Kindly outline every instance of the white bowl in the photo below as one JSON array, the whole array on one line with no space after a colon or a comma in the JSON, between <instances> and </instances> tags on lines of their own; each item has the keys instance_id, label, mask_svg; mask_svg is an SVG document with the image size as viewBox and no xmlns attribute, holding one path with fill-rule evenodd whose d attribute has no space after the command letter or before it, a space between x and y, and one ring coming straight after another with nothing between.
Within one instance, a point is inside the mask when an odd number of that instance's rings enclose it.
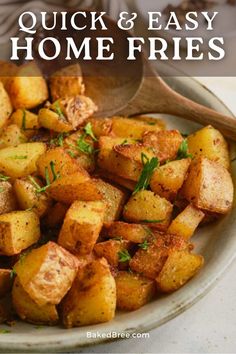
<instances>
[{"instance_id":1,"label":"white bowl","mask_svg":"<svg viewBox=\"0 0 236 354\"><path fill-rule=\"evenodd\" d=\"M194 239L196 246L196 251L204 255L205 259L205 265L200 273L180 290L170 295L162 297L154 301L137 311L129 313L119 313L113 321L104 324L67 330L59 327L43 327L39 329L35 326L20 322L11 328L11 333L4 334L0 335L0 352L61 352L70 350L89 345L96 344L110 340L98 338L92 339L87 337L87 332L97 332L107 334L114 331L118 333L123 333L146 332L165 323L187 309L201 298L209 291L231 263L235 257L236 251L236 240L235 236L236 222L236 218L235 203L231 214L214 224L201 228ZM196 81L190 78L169 78L168 79L169 84L178 91L190 98L215 109L220 112L231 115L231 113L219 99ZM197 129L199 125L178 118L167 116L169 127L179 128L182 133L188 133ZM236 164L233 162L232 167L234 179L236 175ZM10 328L2 325L1 329L8 329Z\"/></svg>"}]
</instances>

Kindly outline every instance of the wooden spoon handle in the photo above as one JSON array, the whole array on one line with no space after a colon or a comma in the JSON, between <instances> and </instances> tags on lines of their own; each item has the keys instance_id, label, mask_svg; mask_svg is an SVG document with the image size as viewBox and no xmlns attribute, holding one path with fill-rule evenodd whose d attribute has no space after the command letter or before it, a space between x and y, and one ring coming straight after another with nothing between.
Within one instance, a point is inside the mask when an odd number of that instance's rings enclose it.
<instances>
[{"instance_id":1,"label":"wooden spoon handle","mask_svg":"<svg viewBox=\"0 0 236 354\"><path fill-rule=\"evenodd\" d=\"M170 114L205 125L211 125L222 132L226 137L236 141L236 118L230 116L226 116L206 107L196 103L188 99L174 91L159 77L149 77L143 79L142 87L134 98L125 109L118 113L121 115L129 116L150 113L159 113Z\"/></svg>"}]
</instances>

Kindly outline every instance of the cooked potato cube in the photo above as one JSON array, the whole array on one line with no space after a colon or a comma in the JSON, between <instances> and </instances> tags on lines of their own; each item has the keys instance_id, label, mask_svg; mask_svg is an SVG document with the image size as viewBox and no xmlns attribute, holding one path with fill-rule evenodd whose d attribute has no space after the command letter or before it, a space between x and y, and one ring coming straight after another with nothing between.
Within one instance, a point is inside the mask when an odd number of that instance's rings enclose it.
<instances>
[{"instance_id":1,"label":"cooked potato cube","mask_svg":"<svg viewBox=\"0 0 236 354\"><path fill-rule=\"evenodd\" d=\"M59 235L58 242L61 246L73 252L78 254L83 255L91 253L96 242L98 238L103 225L104 218L106 205L101 201L88 202L76 201L72 205L68 211L65 218L64 223L61 230Z\"/></svg>"},{"instance_id":2,"label":"cooked potato cube","mask_svg":"<svg viewBox=\"0 0 236 354\"><path fill-rule=\"evenodd\" d=\"M53 182L48 189L48 194L54 199L59 202L67 204L71 204L76 201L90 201L101 200L103 196L98 186L95 181L91 179L88 175L81 172L77 172L77 173L62 177Z\"/></svg>"},{"instance_id":3,"label":"cooked potato cube","mask_svg":"<svg viewBox=\"0 0 236 354\"><path fill-rule=\"evenodd\" d=\"M8 294L11 290L13 282L13 280L11 276L11 270L9 269L0 269L0 298L1 298Z\"/></svg>"},{"instance_id":4,"label":"cooked potato cube","mask_svg":"<svg viewBox=\"0 0 236 354\"><path fill-rule=\"evenodd\" d=\"M52 242L49 242L39 248L33 250L26 255L23 260L19 260L14 267L16 273L23 288L34 302L35 302L40 306L44 306L48 304L55 305L59 304L70 288L76 276L78 265L78 261L74 256L58 245Z\"/></svg>"},{"instance_id":5,"label":"cooked potato cube","mask_svg":"<svg viewBox=\"0 0 236 354\"><path fill-rule=\"evenodd\" d=\"M155 151L156 156L158 156L160 162L162 163L168 160L174 160L177 156L180 147L183 141L183 138L179 131L175 130L171 131L161 131L156 133L154 132L150 132L145 134L143 138L143 144L148 147L152 147Z\"/></svg>"},{"instance_id":6,"label":"cooked potato cube","mask_svg":"<svg viewBox=\"0 0 236 354\"><path fill-rule=\"evenodd\" d=\"M156 279L158 289L163 292L166 293L172 292L179 289L181 287L195 275L200 270L203 265L204 261L203 257L198 255L192 254L186 251L182 251L172 250L169 254L164 266Z\"/></svg>"},{"instance_id":7,"label":"cooked potato cube","mask_svg":"<svg viewBox=\"0 0 236 354\"><path fill-rule=\"evenodd\" d=\"M107 136L111 134L112 126L112 120L109 118L90 118L86 121L89 123L91 123L94 134L97 138L100 138L102 136Z\"/></svg>"},{"instance_id":8,"label":"cooked potato cube","mask_svg":"<svg viewBox=\"0 0 236 354\"><path fill-rule=\"evenodd\" d=\"M182 250L186 250L188 246L184 239L176 236L170 235L166 235L158 234L152 237L154 238L148 240L148 243L146 249L141 248L136 252L134 256L131 260L129 264L132 271L136 272L148 278L155 279L158 275L162 269L164 265L169 253L171 249Z\"/></svg>"},{"instance_id":9,"label":"cooked potato cube","mask_svg":"<svg viewBox=\"0 0 236 354\"><path fill-rule=\"evenodd\" d=\"M135 188L137 183L133 181L117 176L117 175L101 169L99 169L96 171L98 175L105 179L122 187L124 187L128 190L130 191L134 191Z\"/></svg>"},{"instance_id":10,"label":"cooked potato cube","mask_svg":"<svg viewBox=\"0 0 236 354\"><path fill-rule=\"evenodd\" d=\"M49 130L52 130L59 133L64 133L71 132L73 129L72 125L67 121L63 114L59 114L47 108L41 108L39 112L38 118L40 126L41 126Z\"/></svg>"},{"instance_id":11,"label":"cooked potato cube","mask_svg":"<svg viewBox=\"0 0 236 354\"><path fill-rule=\"evenodd\" d=\"M0 121L0 129L6 125L12 112L12 105L9 97L8 94L5 89L2 82L0 82Z\"/></svg>"},{"instance_id":12,"label":"cooked potato cube","mask_svg":"<svg viewBox=\"0 0 236 354\"><path fill-rule=\"evenodd\" d=\"M232 179L230 173L222 166L218 163L211 161L206 158L200 158L192 163L188 177L183 186L182 195L191 203L195 206L200 209L221 214L226 214L232 208L234 191Z\"/></svg>"},{"instance_id":13,"label":"cooked potato cube","mask_svg":"<svg viewBox=\"0 0 236 354\"><path fill-rule=\"evenodd\" d=\"M14 179L24 177L29 175L37 171L36 163L40 156L44 154L46 150L46 145L43 143L27 143L25 144L21 144L16 147L8 147L0 150L0 170L6 174Z\"/></svg>"},{"instance_id":14,"label":"cooked potato cube","mask_svg":"<svg viewBox=\"0 0 236 354\"><path fill-rule=\"evenodd\" d=\"M127 194L121 190L108 183L107 183L100 179L95 179L93 180L96 186L102 197L102 199L106 205L106 210L104 220L104 225L108 225L112 222L119 219L122 213L123 208L125 203L127 199Z\"/></svg>"},{"instance_id":15,"label":"cooked potato cube","mask_svg":"<svg viewBox=\"0 0 236 354\"><path fill-rule=\"evenodd\" d=\"M48 91L46 82L42 75L41 71L34 62L32 62L21 66L18 69L15 77L12 78L9 88L9 92L12 103L15 109L22 108L29 109L34 108L41 104L48 99Z\"/></svg>"},{"instance_id":16,"label":"cooked potato cube","mask_svg":"<svg viewBox=\"0 0 236 354\"><path fill-rule=\"evenodd\" d=\"M23 250L29 247L38 241L40 236L40 229L39 220L37 216L34 212L30 211L17 211L6 214L0 215L0 253L3 255L11 256L19 253Z\"/></svg>"},{"instance_id":17,"label":"cooked potato cube","mask_svg":"<svg viewBox=\"0 0 236 354\"><path fill-rule=\"evenodd\" d=\"M168 229L168 233L183 237L186 240L190 239L193 235L198 226L203 219L205 215L204 213L190 204L191 205L188 205L186 209L179 214L172 222Z\"/></svg>"},{"instance_id":18,"label":"cooked potato cube","mask_svg":"<svg viewBox=\"0 0 236 354\"><path fill-rule=\"evenodd\" d=\"M189 167L191 163L191 159L181 159L183 160L172 161L162 166L155 170L151 179L150 184L151 189L154 193L171 201L175 200L178 192L182 186L185 180Z\"/></svg>"},{"instance_id":19,"label":"cooked potato cube","mask_svg":"<svg viewBox=\"0 0 236 354\"><path fill-rule=\"evenodd\" d=\"M45 225L49 227L50 228L54 228L62 224L63 222L69 207L69 206L58 202L53 206L50 208L44 220Z\"/></svg>"},{"instance_id":20,"label":"cooked potato cube","mask_svg":"<svg viewBox=\"0 0 236 354\"><path fill-rule=\"evenodd\" d=\"M128 138L138 139L142 139L144 133L147 132L153 131L158 132L162 130L159 125L155 124L155 125L143 122L143 121L130 118L114 117L112 119L112 132L115 136L119 137Z\"/></svg>"},{"instance_id":21,"label":"cooked potato cube","mask_svg":"<svg viewBox=\"0 0 236 354\"><path fill-rule=\"evenodd\" d=\"M21 145L19 144L25 143L27 142L27 138L25 135L17 125L13 124L10 125L4 128L0 136L0 149L7 147Z\"/></svg>"},{"instance_id":22,"label":"cooked potato cube","mask_svg":"<svg viewBox=\"0 0 236 354\"><path fill-rule=\"evenodd\" d=\"M94 246L94 250L96 255L101 258L103 257L107 260L110 265L114 267L118 267L120 265L122 266L127 264L126 262L122 261L122 252L131 250L131 244L129 241L121 240L109 240L107 241L98 243Z\"/></svg>"},{"instance_id":23,"label":"cooked potato cube","mask_svg":"<svg viewBox=\"0 0 236 354\"><path fill-rule=\"evenodd\" d=\"M58 313L55 305L50 304L46 304L42 306L37 305L30 297L24 289L21 284L17 276L14 282L12 294L12 298L13 306L18 316L23 320L36 325L54 325L58 323L59 319Z\"/></svg>"},{"instance_id":24,"label":"cooked potato cube","mask_svg":"<svg viewBox=\"0 0 236 354\"><path fill-rule=\"evenodd\" d=\"M161 118L152 117L147 115L138 115L133 117L134 119L139 121L144 122L150 125L158 125L160 128L160 130L166 130L166 122Z\"/></svg>"},{"instance_id":25,"label":"cooked potato cube","mask_svg":"<svg viewBox=\"0 0 236 354\"><path fill-rule=\"evenodd\" d=\"M9 182L5 181L0 181L0 215L3 214L5 214L13 211L17 209L17 203L13 188L11 184Z\"/></svg>"},{"instance_id":26,"label":"cooked potato cube","mask_svg":"<svg viewBox=\"0 0 236 354\"><path fill-rule=\"evenodd\" d=\"M146 304L152 299L155 294L156 286L154 281L146 278L137 274L131 273L130 272L120 271L115 278L116 283L117 295L117 309L125 311L134 311L140 308Z\"/></svg>"},{"instance_id":27,"label":"cooked potato cube","mask_svg":"<svg viewBox=\"0 0 236 354\"><path fill-rule=\"evenodd\" d=\"M0 60L0 80L3 84L6 90L8 91L11 80L16 74L18 69L17 65L14 64L10 62Z\"/></svg>"},{"instance_id":28,"label":"cooked potato cube","mask_svg":"<svg viewBox=\"0 0 236 354\"><path fill-rule=\"evenodd\" d=\"M85 88L83 81L82 72L79 64L74 64L59 70L53 74L50 78L49 83L51 95L54 101L62 97L82 95L84 94Z\"/></svg>"},{"instance_id":29,"label":"cooked potato cube","mask_svg":"<svg viewBox=\"0 0 236 354\"><path fill-rule=\"evenodd\" d=\"M11 115L11 119L12 123L17 125L23 132L25 136L29 138L36 134L37 130L40 128L39 124L38 117L37 115L25 109L18 109Z\"/></svg>"},{"instance_id":30,"label":"cooked potato cube","mask_svg":"<svg viewBox=\"0 0 236 354\"><path fill-rule=\"evenodd\" d=\"M230 159L229 154L228 145L222 134L211 126L207 126L193 134L188 137L188 144L189 152L195 157L193 158L205 157L213 161L218 162L228 170L230 166Z\"/></svg>"},{"instance_id":31,"label":"cooked potato cube","mask_svg":"<svg viewBox=\"0 0 236 354\"><path fill-rule=\"evenodd\" d=\"M14 189L18 202L20 209L24 210L31 209L40 217L41 217L46 214L50 207L52 203L51 198L50 200L49 196L44 193L37 193L37 191L31 179L33 178L33 179L38 185L42 187L42 185L39 179L34 177L30 178L26 177L24 178L15 180L14 185Z\"/></svg>"},{"instance_id":32,"label":"cooked potato cube","mask_svg":"<svg viewBox=\"0 0 236 354\"><path fill-rule=\"evenodd\" d=\"M119 222L113 222L110 226L106 231L108 236L111 238L115 238L120 237L125 240L135 243L142 244L152 233L151 229L144 225L134 224L130 224L123 222L117 221Z\"/></svg>"},{"instance_id":33,"label":"cooked potato cube","mask_svg":"<svg viewBox=\"0 0 236 354\"><path fill-rule=\"evenodd\" d=\"M173 207L173 205L165 199L160 197L152 192L144 190L146 191L141 191L132 196L126 205L124 209L123 215L125 220L129 222L147 224L151 227L160 230L166 230L170 224Z\"/></svg>"},{"instance_id":34,"label":"cooked potato cube","mask_svg":"<svg viewBox=\"0 0 236 354\"><path fill-rule=\"evenodd\" d=\"M57 147L59 148L54 148L49 150L38 159L37 164L39 174L44 178L45 178L45 171L48 170L49 176L50 181L53 182L54 178L53 172L50 167L50 163L54 163L54 169L55 173L61 177L67 176L71 174L73 174L77 172L83 173L84 175L88 175L85 170L81 168L77 161L69 156L63 148Z\"/></svg>"},{"instance_id":35,"label":"cooked potato cube","mask_svg":"<svg viewBox=\"0 0 236 354\"><path fill-rule=\"evenodd\" d=\"M111 320L115 317L116 299L116 286L115 281L111 273L108 265L105 259L100 259L94 261L86 266L83 270L78 272L76 279L71 289L62 303L62 317L64 325L68 328L76 327L95 324L106 322Z\"/></svg>"}]
</instances>

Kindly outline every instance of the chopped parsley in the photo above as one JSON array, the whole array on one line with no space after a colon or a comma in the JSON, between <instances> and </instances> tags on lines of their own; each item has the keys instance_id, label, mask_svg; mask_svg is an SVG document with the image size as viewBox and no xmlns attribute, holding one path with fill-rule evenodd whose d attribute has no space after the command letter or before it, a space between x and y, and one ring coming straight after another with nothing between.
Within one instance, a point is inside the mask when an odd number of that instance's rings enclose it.
<instances>
[{"instance_id":1,"label":"chopped parsley","mask_svg":"<svg viewBox=\"0 0 236 354\"><path fill-rule=\"evenodd\" d=\"M9 157L10 159L19 160L23 160L28 158L28 156L26 155L16 155Z\"/></svg>"},{"instance_id":2,"label":"chopped parsley","mask_svg":"<svg viewBox=\"0 0 236 354\"><path fill-rule=\"evenodd\" d=\"M131 257L128 251L129 250L124 250L119 252L118 251L119 261L120 263L124 263L131 260Z\"/></svg>"},{"instance_id":3,"label":"chopped parsley","mask_svg":"<svg viewBox=\"0 0 236 354\"><path fill-rule=\"evenodd\" d=\"M40 186L32 176L28 176L28 178L35 188L36 192L38 194L46 192L46 191L50 186L51 184L49 174L49 170L47 166L45 169L45 175L46 185L42 187ZM60 178L60 173L56 173L55 168L55 164L52 160L50 163L50 167L53 177L53 182Z\"/></svg>"},{"instance_id":4,"label":"chopped parsley","mask_svg":"<svg viewBox=\"0 0 236 354\"><path fill-rule=\"evenodd\" d=\"M179 160L189 158L193 158L193 156L192 155L188 153L188 142L186 138L181 144L179 149L178 151L177 158L175 159Z\"/></svg>"},{"instance_id":5,"label":"chopped parsley","mask_svg":"<svg viewBox=\"0 0 236 354\"><path fill-rule=\"evenodd\" d=\"M92 145L91 145L85 141L86 134L83 134L77 141L77 149L78 149L82 152L86 154L91 155L94 153L94 149Z\"/></svg>"},{"instance_id":6,"label":"chopped parsley","mask_svg":"<svg viewBox=\"0 0 236 354\"><path fill-rule=\"evenodd\" d=\"M58 102L57 100L54 104L56 114L57 113L59 117L59 118L64 119L65 119L65 117L60 106L59 100Z\"/></svg>"},{"instance_id":7,"label":"chopped parsley","mask_svg":"<svg viewBox=\"0 0 236 354\"><path fill-rule=\"evenodd\" d=\"M87 137L88 136L89 136L96 142L98 141L93 132L92 125L93 124L89 123L85 126L84 131Z\"/></svg>"},{"instance_id":8,"label":"chopped parsley","mask_svg":"<svg viewBox=\"0 0 236 354\"><path fill-rule=\"evenodd\" d=\"M75 158L76 157L76 153L70 150L66 152L68 153L70 157Z\"/></svg>"},{"instance_id":9,"label":"chopped parsley","mask_svg":"<svg viewBox=\"0 0 236 354\"><path fill-rule=\"evenodd\" d=\"M0 181L7 181L11 178L2 174L0 174Z\"/></svg>"},{"instance_id":10,"label":"chopped parsley","mask_svg":"<svg viewBox=\"0 0 236 354\"><path fill-rule=\"evenodd\" d=\"M121 144L121 146L128 145L128 140L126 138Z\"/></svg>"},{"instance_id":11,"label":"chopped parsley","mask_svg":"<svg viewBox=\"0 0 236 354\"><path fill-rule=\"evenodd\" d=\"M70 134L68 133L62 132L64 133L60 133L57 137L50 140L50 145L53 145L63 147L64 145L64 138L68 136Z\"/></svg>"},{"instance_id":12,"label":"chopped parsley","mask_svg":"<svg viewBox=\"0 0 236 354\"><path fill-rule=\"evenodd\" d=\"M159 165L159 161L158 158L155 157L150 160L146 155L142 153L141 155L141 159L144 166L144 167L138 182L134 191L133 194L134 195L140 191L145 190L149 187L150 181L153 174L155 170Z\"/></svg>"},{"instance_id":13,"label":"chopped parsley","mask_svg":"<svg viewBox=\"0 0 236 354\"><path fill-rule=\"evenodd\" d=\"M149 245L148 241L146 239L144 242L138 245L139 249L140 247L141 249L146 251L148 249Z\"/></svg>"}]
</instances>

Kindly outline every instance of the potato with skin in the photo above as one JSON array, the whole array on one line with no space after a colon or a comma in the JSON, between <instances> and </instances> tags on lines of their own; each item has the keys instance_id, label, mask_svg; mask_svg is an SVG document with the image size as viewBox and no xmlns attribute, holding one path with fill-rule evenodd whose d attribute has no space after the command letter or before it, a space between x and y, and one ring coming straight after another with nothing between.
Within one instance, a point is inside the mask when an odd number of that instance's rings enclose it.
<instances>
[{"instance_id":1,"label":"potato with skin","mask_svg":"<svg viewBox=\"0 0 236 354\"><path fill-rule=\"evenodd\" d=\"M173 209L173 205L168 201L166 199L162 198L150 191L144 190L145 191L140 191L131 197L128 202L124 207L123 216L125 220L132 223L145 224L155 229L163 231L167 229L170 223Z\"/></svg>"},{"instance_id":2,"label":"potato with skin","mask_svg":"<svg viewBox=\"0 0 236 354\"><path fill-rule=\"evenodd\" d=\"M11 101L8 94L5 89L2 82L0 82L0 122L0 129L4 127L7 123L13 110Z\"/></svg>"},{"instance_id":3,"label":"potato with skin","mask_svg":"<svg viewBox=\"0 0 236 354\"><path fill-rule=\"evenodd\" d=\"M115 281L110 271L109 265L105 259L98 259L87 265L83 270L78 272L76 279L71 289L65 298L62 303L62 318L64 326L68 328L90 325L107 322L113 319L115 315L116 303L116 286Z\"/></svg>"},{"instance_id":4,"label":"potato with skin","mask_svg":"<svg viewBox=\"0 0 236 354\"><path fill-rule=\"evenodd\" d=\"M20 128L16 125L15 124L11 124L3 129L1 134L0 137L0 149L2 149L6 147L17 146L24 143L27 143L27 138Z\"/></svg>"},{"instance_id":5,"label":"potato with skin","mask_svg":"<svg viewBox=\"0 0 236 354\"><path fill-rule=\"evenodd\" d=\"M152 176L150 183L150 187L153 192L164 198L173 202L176 198L178 192L182 186L184 182L187 175L187 172L191 163L191 159L184 159L180 160L172 161L162 166L155 170Z\"/></svg>"},{"instance_id":6,"label":"potato with skin","mask_svg":"<svg viewBox=\"0 0 236 354\"><path fill-rule=\"evenodd\" d=\"M81 255L85 255L91 253L98 238L102 228L105 214L106 205L101 201L92 201L88 202L76 201L72 205L68 211L64 220L64 222L60 232L58 240L58 244L72 252Z\"/></svg>"},{"instance_id":7,"label":"potato with skin","mask_svg":"<svg viewBox=\"0 0 236 354\"><path fill-rule=\"evenodd\" d=\"M9 94L14 108L16 109L20 108L31 109L36 107L41 104L48 99L48 90L46 82L42 75L41 71L34 62L30 62L19 67L16 74L12 79L9 86Z\"/></svg>"},{"instance_id":8,"label":"potato with skin","mask_svg":"<svg viewBox=\"0 0 236 354\"><path fill-rule=\"evenodd\" d=\"M150 125L158 125L160 128L160 130L166 130L166 122L161 118L152 117L148 115L136 115L138 116L133 116L133 119L143 122L144 122Z\"/></svg>"},{"instance_id":9,"label":"potato with skin","mask_svg":"<svg viewBox=\"0 0 236 354\"><path fill-rule=\"evenodd\" d=\"M14 267L16 273L23 288L34 302L40 306L44 306L48 304L55 305L59 304L70 288L76 276L78 267L78 259L63 248L52 242L48 242L48 243L38 248L33 250L26 255L23 260L19 260Z\"/></svg>"},{"instance_id":10,"label":"potato with skin","mask_svg":"<svg viewBox=\"0 0 236 354\"><path fill-rule=\"evenodd\" d=\"M149 279L137 274L124 271L119 271L115 278L117 293L117 309L124 311L133 311L137 310L145 305L154 297L156 290L156 286L155 281Z\"/></svg>"},{"instance_id":11,"label":"potato with skin","mask_svg":"<svg viewBox=\"0 0 236 354\"><path fill-rule=\"evenodd\" d=\"M93 132L94 134L98 139L103 136L108 136L111 134L112 128L112 120L109 118L93 118L93 117L87 119L86 123L91 123Z\"/></svg>"},{"instance_id":12,"label":"potato with skin","mask_svg":"<svg viewBox=\"0 0 236 354\"><path fill-rule=\"evenodd\" d=\"M24 321L37 325L55 325L58 323L59 319L58 313L55 305L50 304L46 304L42 306L37 305L30 297L24 289L21 284L18 277L16 277L13 287L12 294L12 298L13 306L18 316Z\"/></svg>"},{"instance_id":13,"label":"potato with skin","mask_svg":"<svg viewBox=\"0 0 236 354\"><path fill-rule=\"evenodd\" d=\"M229 212L232 207L234 192L234 188L230 172L218 163L202 157L200 159L194 160L190 168L189 175L185 182L181 191L181 195L196 207L202 210L220 214L225 214Z\"/></svg>"},{"instance_id":14,"label":"potato with skin","mask_svg":"<svg viewBox=\"0 0 236 354\"><path fill-rule=\"evenodd\" d=\"M4 297L6 295L10 292L12 288L13 280L11 276L11 270L9 269L0 269L0 298Z\"/></svg>"},{"instance_id":15,"label":"potato with skin","mask_svg":"<svg viewBox=\"0 0 236 354\"><path fill-rule=\"evenodd\" d=\"M17 109L11 116L11 122L19 127L22 131L26 137L30 138L34 135L35 135L37 131L40 127L38 117L39 116L25 109Z\"/></svg>"},{"instance_id":16,"label":"potato with skin","mask_svg":"<svg viewBox=\"0 0 236 354\"><path fill-rule=\"evenodd\" d=\"M0 254L4 255L9 256L15 255L34 244L39 240L40 236L40 230L39 219L37 215L32 211L16 211L6 214L0 215Z\"/></svg>"},{"instance_id":17,"label":"potato with skin","mask_svg":"<svg viewBox=\"0 0 236 354\"><path fill-rule=\"evenodd\" d=\"M118 267L120 265L126 265L125 262L120 263L120 253L130 250L132 246L131 242L124 240L107 240L109 241L102 242L95 244L94 249L95 254L99 257L102 258L104 257L110 265L114 267Z\"/></svg>"},{"instance_id":18,"label":"potato with skin","mask_svg":"<svg viewBox=\"0 0 236 354\"><path fill-rule=\"evenodd\" d=\"M112 134L114 134L114 136L126 138L140 139L141 140L145 132L149 132L151 131L158 132L163 129L157 124L153 125L134 118L114 117L112 119Z\"/></svg>"},{"instance_id":19,"label":"potato with skin","mask_svg":"<svg viewBox=\"0 0 236 354\"><path fill-rule=\"evenodd\" d=\"M191 135L187 138L189 151L193 156L194 158L205 157L213 161L220 163L224 167L229 170L230 166L230 159L228 145L225 139L222 134L211 126L207 126Z\"/></svg>"},{"instance_id":20,"label":"potato with skin","mask_svg":"<svg viewBox=\"0 0 236 354\"><path fill-rule=\"evenodd\" d=\"M172 250L169 254L167 259L161 271L156 279L158 289L162 292L169 293L177 290L181 287L194 276L197 274L204 264L204 260L202 256L189 253L190 252L182 251Z\"/></svg>"},{"instance_id":21,"label":"potato with skin","mask_svg":"<svg viewBox=\"0 0 236 354\"><path fill-rule=\"evenodd\" d=\"M135 188L137 183L133 181L117 176L117 175L101 169L96 170L96 172L98 175L109 182L113 182L112 183L125 188L130 191L134 191Z\"/></svg>"},{"instance_id":22,"label":"potato with skin","mask_svg":"<svg viewBox=\"0 0 236 354\"><path fill-rule=\"evenodd\" d=\"M152 235L152 231L151 230L148 226L137 224L129 224L124 222L118 221L117 222L113 222L106 231L108 237L113 238L121 237L123 239L129 241L133 243L142 244L146 239Z\"/></svg>"},{"instance_id":23,"label":"potato with skin","mask_svg":"<svg viewBox=\"0 0 236 354\"><path fill-rule=\"evenodd\" d=\"M58 202L50 208L44 220L44 224L48 227L50 228L54 228L58 226L58 225L62 225L63 222L69 207L68 205L63 204L59 202Z\"/></svg>"},{"instance_id":24,"label":"potato with skin","mask_svg":"<svg viewBox=\"0 0 236 354\"><path fill-rule=\"evenodd\" d=\"M66 119L63 114L58 114L58 113L48 108L43 108L39 110L39 113L38 118L40 126L41 126L49 130L52 130L58 133L67 133L73 131L73 127L72 126Z\"/></svg>"},{"instance_id":25,"label":"potato with skin","mask_svg":"<svg viewBox=\"0 0 236 354\"><path fill-rule=\"evenodd\" d=\"M203 219L204 219L205 215L202 211L193 206L194 205L189 204L172 222L167 231L168 233L183 237L185 240L189 240L194 234L195 231Z\"/></svg>"},{"instance_id":26,"label":"potato with skin","mask_svg":"<svg viewBox=\"0 0 236 354\"><path fill-rule=\"evenodd\" d=\"M21 144L15 147L8 147L0 150L0 170L8 176L14 179L24 177L34 173L37 170L36 163L40 157L45 154L46 150L46 145L43 143L27 143L25 144Z\"/></svg>"},{"instance_id":27,"label":"potato with skin","mask_svg":"<svg viewBox=\"0 0 236 354\"><path fill-rule=\"evenodd\" d=\"M17 209L17 202L12 185L7 181L3 181L5 180L1 181L0 182L0 215L3 214L5 214L13 211ZM4 175L3 178L6 178Z\"/></svg>"}]
</instances>

